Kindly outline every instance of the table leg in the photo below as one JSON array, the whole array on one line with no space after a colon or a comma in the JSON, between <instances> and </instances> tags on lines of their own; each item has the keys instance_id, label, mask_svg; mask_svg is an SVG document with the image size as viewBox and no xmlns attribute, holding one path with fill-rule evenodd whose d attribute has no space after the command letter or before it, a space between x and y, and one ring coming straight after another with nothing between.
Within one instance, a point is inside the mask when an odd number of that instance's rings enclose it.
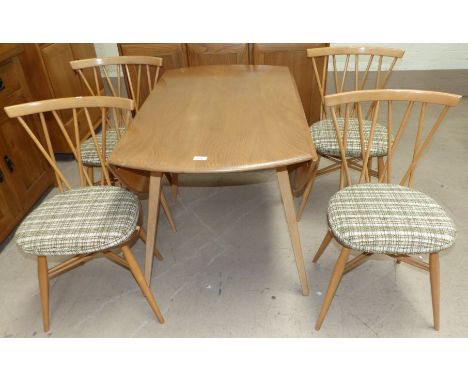
<instances>
[{"instance_id":1,"label":"table leg","mask_svg":"<svg viewBox=\"0 0 468 382\"><path fill-rule=\"evenodd\" d=\"M160 200L162 173L158 172L153 172L150 176L148 207L148 213L147 236L145 254L145 278L146 282L150 287L153 257L153 254L156 238L159 209L159 200Z\"/></svg>"},{"instance_id":2,"label":"table leg","mask_svg":"<svg viewBox=\"0 0 468 382\"><path fill-rule=\"evenodd\" d=\"M286 167L277 168L277 174L279 186L281 194L292 245L300 281L302 289L303 295L309 295L309 291L301 245L297 222L295 209L290 185L288 172Z\"/></svg>"}]
</instances>

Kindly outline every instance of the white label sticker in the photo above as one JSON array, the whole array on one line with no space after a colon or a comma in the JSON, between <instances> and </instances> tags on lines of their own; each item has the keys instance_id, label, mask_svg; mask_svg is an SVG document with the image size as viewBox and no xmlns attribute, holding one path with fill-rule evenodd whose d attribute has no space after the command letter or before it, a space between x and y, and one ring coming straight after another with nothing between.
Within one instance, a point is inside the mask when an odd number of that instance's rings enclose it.
<instances>
[{"instance_id":1,"label":"white label sticker","mask_svg":"<svg viewBox=\"0 0 468 382\"><path fill-rule=\"evenodd\" d=\"M207 160L207 156L194 156L193 159L195 161L203 161Z\"/></svg>"}]
</instances>

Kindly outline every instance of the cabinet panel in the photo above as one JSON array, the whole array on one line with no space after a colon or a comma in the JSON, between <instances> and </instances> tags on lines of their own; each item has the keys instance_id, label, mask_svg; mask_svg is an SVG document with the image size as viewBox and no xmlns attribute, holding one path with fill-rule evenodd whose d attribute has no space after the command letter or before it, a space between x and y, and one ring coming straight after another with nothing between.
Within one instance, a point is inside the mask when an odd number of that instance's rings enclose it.
<instances>
[{"instance_id":1,"label":"cabinet panel","mask_svg":"<svg viewBox=\"0 0 468 382\"><path fill-rule=\"evenodd\" d=\"M93 44L83 44L69 44L71 48L73 55L74 60L78 60L96 57L96 52ZM96 89L94 73L92 69L83 70L83 74L87 80L94 90ZM81 86L81 90L80 94L84 96L91 95L89 91L84 83L79 77L79 76L75 71L75 75L79 80ZM98 73L98 81L101 95L104 95L104 87L102 79L99 75L99 70ZM98 117L92 116L93 121ZM90 112L96 112L96 110L90 110Z\"/></svg>"},{"instance_id":2,"label":"cabinet panel","mask_svg":"<svg viewBox=\"0 0 468 382\"><path fill-rule=\"evenodd\" d=\"M308 122L311 124L320 119L320 95L313 76L313 69L311 60L307 58L306 49L310 48L327 46L330 44L320 43L260 43L258 44L253 44L252 53L252 63L256 64L277 65L289 67L296 82ZM323 62L319 62L318 69L320 73L323 67Z\"/></svg>"},{"instance_id":3,"label":"cabinet panel","mask_svg":"<svg viewBox=\"0 0 468 382\"><path fill-rule=\"evenodd\" d=\"M83 94L82 93L81 86L78 76L76 76L70 65L70 61L74 60L73 52L71 48L70 44L59 44L51 44L41 48L41 51L44 63L53 93L53 98L71 97ZM68 111L62 111L63 118L67 121L72 118L72 112L67 110Z\"/></svg>"},{"instance_id":4,"label":"cabinet panel","mask_svg":"<svg viewBox=\"0 0 468 382\"><path fill-rule=\"evenodd\" d=\"M21 208L25 213L42 194L45 188L47 188L51 181L51 171L49 165L32 140L21 125L14 119L7 118L0 120L1 125L0 138L4 144L4 148L0 152L0 160L3 166L7 171L10 185L14 188L16 194L21 195ZM33 121L31 116L24 117L24 119L37 135L37 124ZM22 95L18 95L10 104L17 104L27 102L27 98Z\"/></svg>"},{"instance_id":5,"label":"cabinet panel","mask_svg":"<svg viewBox=\"0 0 468 382\"><path fill-rule=\"evenodd\" d=\"M0 162L0 242L2 242L9 234L16 224L21 214L19 205L16 194L11 185L11 179L9 178L7 169ZM0 152L4 152L4 148L0 141Z\"/></svg>"},{"instance_id":6,"label":"cabinet panel","mask_svg":"<svg viewBox=\"0 0 468 382\"><path fill-rule=\"evenodd\" d=\"M41 44L20 44L24 51L20 56L21 65L24 69L27 80L27 86L31 92L32 100L39 100L66 97L72 97L89 95L88 90L84 87L79 77L72 69L69 62L76 59L95 57L95 53L94 44L39 43ZM72 153L53 117L46 113L47 122L50 129L52 145L56 153ZM70 132L72 132L72 111L64 111L59 113L63 118L65 125ZM100 115L99 111L92 111L91 117L97 127ZM87 129L83 129L83 134L80 139L85 139L89 134ZM94 76L92 82L94 85Z\"/></svg>"},{"instance_id":7,"label":"cabinet panel","mask_svg":"<svg viewBox=\"0 0 468 382\"><path fill-rule=\"evenodd\" d=\"M161 57L163 60L163 67L161 73L162 74L164 69L170 69L184 67L188 67L187 61L186 44L162 43L150 43L146 44L130 43L124 43L122 44L118 44L120 55L137 55Z\"/></svg>"},{"instance_id":8,"label":"cabinet panel","mask_svg":"<svg viewBox=\"0 0 468 382\"><path fill-rule=\"evenodd\" d=\"M53 182L53 174L49 165L26 132L16 119L8 118L3 107L32 101L28 83L37 81L27 81L23 69L26 56L21 44L0 44L0 50L5 52L0 61L0 74L5 86L2 95L0 105L0 241L4 240L36 201ZM32 116L24 118L36 134L39 124ZM38 138L42 140L42 136L39 131ZM38 77L27 77L36 80Z\"/></svg>"},{"instance_id":9,"label":"cabinet panel","mask_svg":"<svg viewBox=\"0 0 468 382\"><path fill-rule=\"evenodd\" d=\"M67 45L71 46L70 47L73 53L74 58L77 59L84 59L96 57L96 52L94 46L94 44L90 43L72 43Z\"/></svg>"},{"instance_id":10,"label":"cabinet panel","mask_svg":"<svg viewBox=\"0 0 468 382\"><path fill-rule=\"evenodd\" d=\"M4 104L14 93L20 89L20 80L17 73L13 59L10 58L0 63L0 104Z\"/></svg>"},{"instance_id":11,"label":"cabinet panel","mask_svg":"<svg viewBox=\"0 0 468 382\"><path fill-rule=\"evenodd\" d=\"M237 44L233 43L189 43L187 46L188 66L211 65L244 64L249 64L249 44L245 43L241 43Z\"/></svg>"},{"instance_id":12,"label":"cabinet panel","mask_svg":"<svg viewBox=\"0 0 468 382\"><path fill-rule=\"evenodd\" d=\"M159 76L161 77L165 70L183 67L187 67L187 59L186 46L185 44L161 43L150 43L148 44L118 44L119 51L120 55L127 55L129 56L136 55L160 57L163 59L163 64ZM144 101L149 93L146 79L143 75L140 97L140 106ZM129 70L133 85L137 83L137 71L134 67L130 66ZM127 86L128 90L128 82L126 80ZM153 75L153 70L151 70Z\"/></svg>"}]
</instances>

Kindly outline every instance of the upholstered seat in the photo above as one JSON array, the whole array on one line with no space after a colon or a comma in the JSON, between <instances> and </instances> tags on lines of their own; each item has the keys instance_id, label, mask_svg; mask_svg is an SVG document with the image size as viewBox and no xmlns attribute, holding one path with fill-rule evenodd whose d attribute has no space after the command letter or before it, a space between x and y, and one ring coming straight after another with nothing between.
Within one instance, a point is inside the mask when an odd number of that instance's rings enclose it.
<instances>
[{"instance_id":1,"label":"upholstered seat","mask_svg":"<svg viewBox=\"0 0 468 382\"><path fill-rule=\"evenodd\" d=\"M72 255L92 253L111 248L126 242L135 231L139 213L139 205L138 198L130 192L118 187L107 186L76 188L56 195L43 203L27 216L16 232L16 242L25 253L36 255Z\"/></svg>"},{"instance_id":2,"label":"upholstered seat","mask_svg":"<svg viewBox=\"0 0 468 382\"><path fill-rule=\"evenodd\" d=\"M311 133L317 152L328 155L340 157L340 150L334 125L332 119L326 119L317 122L310 126ZM361 157L361 146L358 118L349 118L348 134L346 152L346 157ZM377 123L375 129L370 155L371 157L386 156L388 144L388 133L386 127ZM367 149L368 141L372 122L368 120L363 120L363 127L365 148ZM344 118L337 118L338 124L342 135L344 130Z\"/></svg>"},{"instance_id":3,"label":"upholstered seat","mask_svg":"<svg viewBox=\"0 0 468 382\"><path fill-rule=\"evenodd\" d=\"M90 167L98 167L101 165L95 146L93 139L90 137L85 141L81 144L80 148L81 152L81 156L83 165ZM114 128L110 128L108 127L106 131L106 155L105 159L107 159L117 144L118 140L117 134ZM99 147L102 147L102 131L99 131L96 135L96 137ZM125 128L121 126L120 131L121 136L125 133Z\"/></svg>"},{"instance_id":4,"label":"upholstered seat","mask_svg":"<svg viewBox=\"0 0 468 382\"><path fill-rule=\"evenodd\" d=\"M346 188L338 192L330 199L328 207L328 220L330 228L335 238L346 247L365 252L409 255L423 253L436 253L449 247L454 243L456 232L454 223L439 204L423 193L406 187L392 184L358 184Z\"/></svg>"}]
</instances>

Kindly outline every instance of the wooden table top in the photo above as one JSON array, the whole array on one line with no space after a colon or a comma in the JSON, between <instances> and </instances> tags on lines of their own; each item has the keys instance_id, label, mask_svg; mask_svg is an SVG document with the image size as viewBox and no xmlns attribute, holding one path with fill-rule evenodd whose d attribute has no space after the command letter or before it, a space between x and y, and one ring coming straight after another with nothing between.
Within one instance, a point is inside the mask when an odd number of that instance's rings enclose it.
<instances>
[{"instance_id":1,"label":"wooden table top","mask_svg":"<svg viewBox=\"0 0 468 382\"><path fill-rule=\"evenodd\" d=\"M128 130L110 156L109 162L114 165L130 168L158 172L191 173L234 172L273 168L302 162L317 158L297 89L293 78L286 67L260 65L221 65L217 66L202 66L169 70L165 72L133 121L132 127Z\"/></svg>"}]
</instances>

